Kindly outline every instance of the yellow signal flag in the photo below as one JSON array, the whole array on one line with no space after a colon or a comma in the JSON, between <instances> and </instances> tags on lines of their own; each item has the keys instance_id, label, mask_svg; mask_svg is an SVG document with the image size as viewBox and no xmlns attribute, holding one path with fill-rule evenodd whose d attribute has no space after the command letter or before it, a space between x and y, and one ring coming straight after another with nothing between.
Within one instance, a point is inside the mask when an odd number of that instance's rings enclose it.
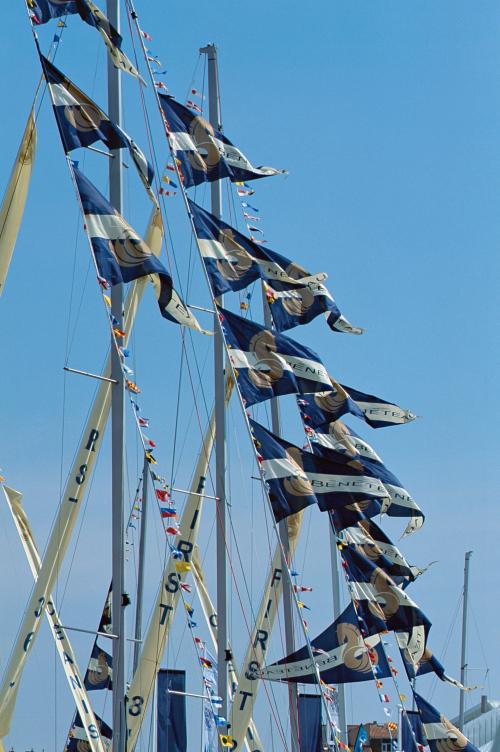
<instances>
[{"instance_id":1,"label":"yellow signal flag","mask_svg":"<svg viewBox=\"0 0 500 752\"><path fill-rule=\"evenodd\" d=\"M233 737L228 735L219 735L220 741L222 746L228 748L232 748L234 743Z\"/></svg>"},{"instance_id":2,"label":"yellow signal flag","mask_svg":"<svg viewBox=\"0 0 500 752\"><path fill-rule=\"evenodd\" d=\"M103 299L106 304L109 307L111 307L111 300L109 296L107 295L103 295Z\"/></svg>"},{"instance_id":3,"label":"yellow signal flag","mask_svg":"<svg viewBox=\"0 0 500 752\"><path fill-rule=\"evenodd\" d=\"M175 566L176 572L179 573L183 573L187 572L191 570L191 563L186 561L176 561Z\"/></svg>"}]
</instances>

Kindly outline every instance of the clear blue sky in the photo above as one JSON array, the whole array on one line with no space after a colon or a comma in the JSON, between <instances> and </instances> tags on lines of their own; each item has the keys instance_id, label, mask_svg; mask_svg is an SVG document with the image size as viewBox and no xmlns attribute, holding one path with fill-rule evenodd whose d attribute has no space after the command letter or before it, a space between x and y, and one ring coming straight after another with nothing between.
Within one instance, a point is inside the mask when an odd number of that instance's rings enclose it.
<instances>
[{"instance_id":1,"label":"clear blue sky","mask_svg":"<svg viewBox=\"0 0 500 752\"><path fill-rule=\"evenodd\" d=\"M362 338L335 335L320 321L290 334L315 349L340 381L408 406L423 419L404 427L375 432L351 420L412 492L428 517L424 528L401 546L415 564L440 560L411 590L433 622L430 644L440 658L460 592L464 552L472 548L470 660L472 683L482 683L485 665L491 669L485 691L499 699L498 553L498 275L500 139L500 11L496 2L368 0L321 0L313 5L256 0L252 3L137 3L142 25L155 39L150 46L168 69L167 83L182 102L202 45L212 40L219 45L224 131L255 163L287 168L291 175L258 182L252 202L259 207L270 246L312 269L328 271L330 288L349 320L368 329ZM74 198L50 109L45 99L40 116L39 147L27 212L0 309L2 339L0 465L9 483L26 493L26 506L41 546L45 540L95 386L76 376L62 377L63 364L98 371L106 354L107 333ZM160 320L150 293L140 314L133 347L144 412L150 416L162 471L169 475L175 443L178 483L188 483L198 437L187 378L180 399L181 430L173 436L179 356L179 331ZM90 493L75 555L72 547L57 591L66 623L94 627L109 579L109 446L105 446ZM18 749L61 749L71 713L69 694L56 662L45 625L27 670L10 742ZM0 187L5 187L40 71L21 1L4 9L0 52L2 109ZM240 540L254 605L258 602L260 566L251 548L265 527L257 491L248 491L248 471L239 466L248 453L235 404L229 417L232 466L230 488L235 527L253 532ZM0 507L3 618L0 627L0 668L4 667L32 584L7 511ZM73 17L64 35L56 63L104 107L105 55L98 35ZM316 588L309 598L311 634L319 632L330 621L329 558L324 520L315 513L297 558L305 581ZM186 287L191 241L179 196L167 203L179 281ZM131 169L127 172L124 214L140 231L147 221L148 209ZM373 687L352 690L348 720L383 719ZM126 129L146 148L147 141L133 81L125 80ZM150 536L147 610L156 588L163 543L157 522ZM211 398L209 341L197 337L196 346L208 402ZM440 683L432 698L450 716L458 709L457 691ZM181 639L182 623L166 662L182 651L176 665L193 664L191 646ZM132 495L141 458L130 429L128 484ZM105 190L104 157L87 156L88 172ZM208 304L198 266L188 295L192 304ZM452 675L459 671L457 624L444 663ZM147 93L160 164L167 159L151 95ZM287 438L302 441L291 407L284 410ZM208 508L203 543L211 560L213 510ZM231 628L235 640L242 623L233 586ZM259 717L269 742L269 711L263 701ZM74 639L84 667L89 641ZM42 48L46 50L55 28L41 29ZM422 679L422 692L430 697L433 681ZM201 87L203 64L199 64L194 86ZM281 643L275 640L273 657L281 657ZM396 538L402 528L389 525Z\"/></svg>"}]
</instances>

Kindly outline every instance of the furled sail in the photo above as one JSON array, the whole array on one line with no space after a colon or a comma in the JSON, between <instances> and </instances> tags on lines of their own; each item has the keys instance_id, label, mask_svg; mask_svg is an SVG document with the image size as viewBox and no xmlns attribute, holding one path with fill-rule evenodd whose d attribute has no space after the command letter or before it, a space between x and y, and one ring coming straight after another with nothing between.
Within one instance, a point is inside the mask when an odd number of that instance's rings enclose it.
<instances>
[{"instance_id":1,"label":"furled sail","mask_svg":"<svg viewBox=\"0 0 500 752\"><path fill-rule=\"evenodd\" d=\"M36 147L36 129L33 109L29 115L22 139L3 199L0 209L0 295L2 294L22 220L30 182Z\"/></svg>"}]
</instances>

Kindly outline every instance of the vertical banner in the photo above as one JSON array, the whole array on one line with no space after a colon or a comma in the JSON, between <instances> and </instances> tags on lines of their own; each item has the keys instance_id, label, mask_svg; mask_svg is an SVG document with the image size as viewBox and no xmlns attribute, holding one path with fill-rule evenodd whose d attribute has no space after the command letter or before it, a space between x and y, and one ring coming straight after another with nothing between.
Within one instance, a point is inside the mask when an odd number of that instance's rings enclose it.
<instances>
[{"instance_id":1,"label":"vertical banner","mask_svg":"<svg viewBox=\"0 0 500 752\"><path fill-rule=\"evenodd\" d=\"M321 695L305 694L299 694L298 701L299 729L299 742L300 752L322 752L322 702Z\"/></svg>"},{"instance_id":2,"label":"vertical banner","mask_svg":"<svg viewBox=\"0 0 500 752\"><path fill-rule=\"evenodd\" d=\"M187 752L186 709L186 700L185 695L170 694L169 690L185 692L185 671L177 670L160 669L158 673L157 686L157 752Z\"/></svg>"},{"instance_id":3,"label":"vertical banner","mask_svg":"<svg viewBox=\"0 0 500 752\"><path fill-rule=\"evenodd\" d=\"M419 712L406 710L400 714L401 730L401 750L404 752L418 752L418 745L425 746L427 743L424 736Z\"/></svg>"}]
</instances>

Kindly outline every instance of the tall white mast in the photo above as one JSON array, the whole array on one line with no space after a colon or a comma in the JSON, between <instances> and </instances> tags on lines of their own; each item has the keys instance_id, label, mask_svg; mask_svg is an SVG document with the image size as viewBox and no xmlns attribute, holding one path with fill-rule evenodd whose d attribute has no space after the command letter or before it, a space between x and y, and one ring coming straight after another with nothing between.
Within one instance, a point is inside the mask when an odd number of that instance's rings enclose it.
<instances>
[{"instance_id":1,"label":"tall white mast","mask_svg":"<svg viewBox=\"0 0 500 752\"><path fill-rule=\"evenodd\" d=\"M225 485L226 463L225 393L225 365L224 344L218 323L214 321L214 330L215 428L216 513L217 609L218 690L218 695L222 698L221 715L227 719L228 711L227 656L228 645L227 626L227 574L226 551L226 490ZM217 53L217 48L213 43L200 49L200 52L207 55L208 69L209 122L215 128L221 131L221 121ZM211 182L211 211L218 219L222 216L221 180ZM223 295L216 301L223 304Z\"/></svg>"},{"instance_id":2,"label":"tall white mast","mask_svg":"<svg viewBox=\"0 0 500 752\"><path fill-rule=\"evenodd\" d=\"M113 631L117 638L113 642L113 752L125 752L126 744L125 701L125 640L124 607L122 601L124 589L124 514L123 507L124 485L124 456L125 448L124 419L125 387L120 358L112 340L111 345L111 358L112 378L117 382L112 385L112 619ZM111 120L121 127L121 78L119 70L113 64L111 56L108 56L108 110ZM115 149L109 165L110 202L120 213L122 210L122 167L120 151ZM112 313L120 330L123 326L123 284L117 284L111 288ZM107 14L110 22L118 32L120 28L120 15L119 0L107 0Z\"/></svg>"},{"instance_id":3,"label":"tall white mast","mask_svg":"<svg viewBox=\"0 0 500 752\"><path fill-rule=\"evenodd\" d=\"M461 684L465 686L466 678L466 671L467 665L466 660L468 603L469 567L472 551L468 551L465 555L464 575L463 598L462 627L461 655L460 678ZM465 690L460 690L459 715L459 720L458 727L461 732L463 730L465 709Z\"/></svg>"}]
</instances>

